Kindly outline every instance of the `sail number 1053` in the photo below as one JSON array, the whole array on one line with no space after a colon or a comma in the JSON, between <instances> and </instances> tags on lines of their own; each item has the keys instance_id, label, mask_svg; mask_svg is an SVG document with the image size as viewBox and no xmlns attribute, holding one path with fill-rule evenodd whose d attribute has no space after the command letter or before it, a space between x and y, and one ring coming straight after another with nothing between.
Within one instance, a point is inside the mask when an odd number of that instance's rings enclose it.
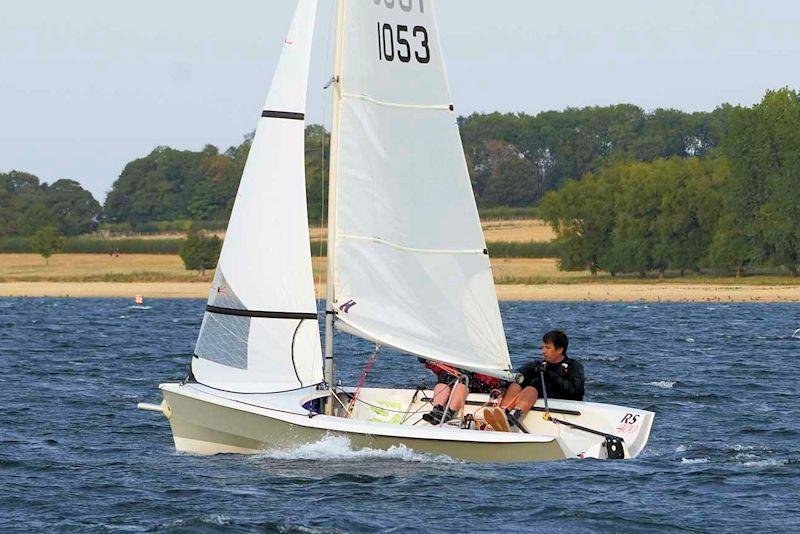
<instances>
[{"instance_id":1,"label":"sail number 1053","mask_svg":"<svg viewBox=\"0 0 800 534\"><path fill-rule=\"evenodd\" d=\"M413 8L414 0L374 0L374 4L379 7L382 3L386 8L392 9L396 6L400 8L403 12L410 12ZM424 13L424 0L418 0L418 4L420 13Z\"/></svg>"},{"instance_id":2,"label":"sail number 1053","mask_svg":"<svg viewBox=\"0 0 800 534\"><path fill-rule=\"evenodd\" d=\"M411 62L412 57L419 63L428 63L431 58L427 28L423 26L415 26L411 29L405 25L393 26L389 24L377 22L379 60L391 62L396 59L403 63Z\"/></svg>"}]
</instances>

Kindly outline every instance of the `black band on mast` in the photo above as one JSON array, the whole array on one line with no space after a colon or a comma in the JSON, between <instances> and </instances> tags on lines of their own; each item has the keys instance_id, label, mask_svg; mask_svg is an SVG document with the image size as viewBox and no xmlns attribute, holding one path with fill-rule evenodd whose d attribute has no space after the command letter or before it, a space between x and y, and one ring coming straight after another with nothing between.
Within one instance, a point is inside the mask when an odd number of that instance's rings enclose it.
<instances>
[{"instance_id":1,"label":"black band on mast","mask_svg":"<svg viewBox=\"0 0 800 534\"><path fill-rule=\"evenodd\" d=\"M263 110L261 116L261 117L272 118L286 119L299 120L304 120L304 113L281 111L267 110Z\"/></svg>"},{"instance_id":2,"label":"black band on mast","mask_svg":"<svg viewBox=\"0 0 800 534\"><path fill-rule=\"evenodd\" d=\"M243 310L237 309L216 307L211 305L206 305L206 311L212 313L226 315L261 318L290 319L317 319L317 313L293 312Z\"/></svg>"}]
</instances>

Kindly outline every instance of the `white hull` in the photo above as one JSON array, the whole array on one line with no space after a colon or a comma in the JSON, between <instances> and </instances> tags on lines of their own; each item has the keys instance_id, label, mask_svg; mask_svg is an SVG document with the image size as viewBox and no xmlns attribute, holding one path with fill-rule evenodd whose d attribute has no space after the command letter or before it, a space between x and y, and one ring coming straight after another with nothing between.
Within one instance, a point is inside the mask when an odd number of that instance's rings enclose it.
<instances>
[{"instance_id":1,"label":"white hull","mask_svg":"<svg viewBox=\"0 0 800 534\"><path fill-rule=\"evenodd\" d=\"M421 400L431 392L419 392L413 403L414 390L363 388L357 402L351 418L337 416L345 412L340 408L336 416L313 415L301 406L314 398L327 397L328 393L311 388L275 394L238 394L224 392L193 383L183 384L161 384L164 399L162 409L171 424L176 450L198 454L235 453L255 453L266 450L289 449L318 441L329 435L345 436L353 448L389 449L394 446L404 446L419 452L479 462L529 462L581 457L607 458L604 438L543 419L542 412L532 411L523 422L530 434L469 430L446 426L439 428L417 420L430 409L430 404ZM625 458L635 458L646 445L654 416L651 412L616 406L574 401L552 400L549 404L555 418L625 438ZM466 412L474 412L486 399L486 395L472 394ZM398 412L419 411L416 415L406 418Z\"/></svg>"}]
</instances>

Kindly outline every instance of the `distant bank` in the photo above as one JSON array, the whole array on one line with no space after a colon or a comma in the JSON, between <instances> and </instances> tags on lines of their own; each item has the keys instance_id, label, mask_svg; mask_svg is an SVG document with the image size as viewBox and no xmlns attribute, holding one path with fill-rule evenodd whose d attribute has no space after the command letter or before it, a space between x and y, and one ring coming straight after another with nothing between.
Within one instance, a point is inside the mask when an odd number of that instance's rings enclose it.
<instances>
[{"instance_id":1,"label":"distant bank","mask_svg":"<svg viewBox=\"0 0 800 534\"><path fill-rule=\"evenodd\" d=\"M496 286L499 300L631 302L637 301L654 302L800 302L800 285L790 286L769 285L765 286L737 285L654 283L647 284L625 283L607 284L599 283L575 283L571 284L500 284ZM0 297L116 297L133 299L136 294L149 298L207 298L210 283L205 282L145 282L141 283L97 282L10 282L0 283ZM325 296L325 284L317 284L317 296Z\"/></svg>"},{"instance_id":2,"label":"distant bank","mask_svg":"<svg viewBox=\"0 0 800 534\"><path fill-rule=\"evenodd\" d=\"M504 300L593 301L758 302L800 302L800 278L785 276L749 276L741 278L701 276L671 277L661 280L656 278L610 277L606 272L592 278L587 271L565 272L557 270L557 260L550 258L492 258L492 267L499 298ZM51 257L48 264L41 256L33 254L0 254L0 296L61 297L119 297L132 299L138 293L146 298L206 298L214 272L207 271L201 275L194 271L186 271L179 256L164 254L58 254ZM316 256L312 262L318 297L325 296L326 259ZM502 228L506 233L514 229Z\"/></svg>"}]
</instances>

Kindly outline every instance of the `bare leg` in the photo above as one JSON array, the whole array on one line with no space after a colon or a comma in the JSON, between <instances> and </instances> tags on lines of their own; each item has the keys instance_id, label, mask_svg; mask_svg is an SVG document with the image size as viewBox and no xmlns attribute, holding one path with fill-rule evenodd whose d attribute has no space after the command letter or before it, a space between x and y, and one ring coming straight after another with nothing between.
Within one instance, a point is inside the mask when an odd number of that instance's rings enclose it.
<instances>
[{"instance_id":1,"label":"bare leg","mask_svg":"<svg viewBox=\"0 0 800 534\"><path fill-rule=\"evenodd\" d=\"M521 388L519 384L515 383L511 383L507 389L500 402L500 406L506 409L513 409L518 399L521 392Z\"/></svg>"},{"instance_id":2,"label":"bare leg","mask_svg":"<svg viewBox=\"0 0 800 534\"><path fill-rule=\"evenodd\" d=\"M531 386L527 386L522 391L516 403L515 408L520 409L522 418L524 418L533 406L538 398L538 392L536 388Z\"/></svg>"},{"instance_id":3,"label":"bare leg","mask_svg":"<svg viewBox=\"0 0 800 534\"><path fill-rule=\"evenodd\" d=\"M457 382L454 388L455 390L449 409L454 411L458 411L464 406L468 392L466 387L462 382ZM443 408L449 399L452 391L449 385L442 383L437 383L434 388L433 403L435 406L439 406Z\"/></svg>"},{"instance_id":4,"label":"bare leg","mask_svg":"<svg viewBox=\"0 0 800 534\"><path fill-rule=\"evenodd\" d=\"M528 386L523 389L515 383L509 386L501 402L502 407L509 410L518 409L521 411L521 417L524 418L533 406L538 398L538 391L533 386Z\"/></svg>"},{"instance_id":5,"label":"bare leg","mask_svg":"<svg viewBox=\"0 0 800 534\"><path fill-rule=\"evenodd\" d=\"M452 410L457 412L462 409L466 401L468 393L467 386L463 383L457 382L455 386L455 392L453 395L452 401L449 407Z\"/></svg>"},{"instance_id":6,"label":"bare leg","mask_svg":"<svg viewBox=\"0 0 800 534\"><path fill-rule=\"evenodd\" d=\"M441 383L437 383L434 387L434 392L432 401L435 406L439 406L444 407L448 400L451 392L451 388L447 384Z\"/></svg>"}]
</instances>

